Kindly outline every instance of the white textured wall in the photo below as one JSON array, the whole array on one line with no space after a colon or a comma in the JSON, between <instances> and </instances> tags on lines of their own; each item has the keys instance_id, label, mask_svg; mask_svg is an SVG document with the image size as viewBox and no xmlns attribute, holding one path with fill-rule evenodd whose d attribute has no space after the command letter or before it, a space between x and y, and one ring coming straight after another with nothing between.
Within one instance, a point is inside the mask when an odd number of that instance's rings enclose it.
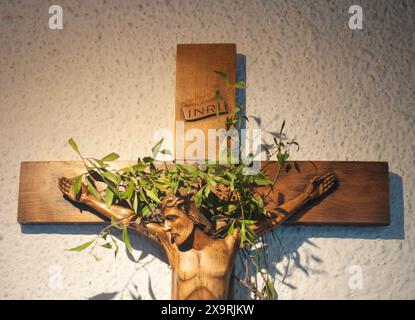
<instances>
[{"instance_id":1,"label":"white textured wall","mask_svg":"<svg viewBox=\"0 0 415 320\"><path fill-rule=\"evenodd\" d=\"M96 226L30 226L22 228L16 222L17 200L20 162L24 160L75 160L76 156L66 144L69 137L75 138L86 155L101 155L117 150L125 160L150 152L154 130L160 127L172 128L175 96L175 51L177 43L218 42L236 42L238 53L246 55L248 113L262 118L261 128L272 131L278 129L283 119L287 121L287 132L296 137L303 147L295 159L338 160L386 160L390 164L392 220L390 227L373 228L333 227L286 227L278 231L285 249L278 255L278 243L270 240L278 270L276 284L280 297L286 299L323 298L359 299L374 298L415 298L414 174L415 156L415 94L414 1L160 1L2 1L0 5L0 222L0 298L88 298L105 293L124 291L124 298L130 298L129 289L142 298L170 298L170 272L161 253L144 238L133 237L136 255L142 258L137 265L122 253L116 261L111 252L102 252L103 260L96 263L90 255L65 252L64 249L91 239L100 229ZM353 31L347 27L349 5L361 4L364 11L364 31ZM48 30L48 6L59 3L64 8L64 30ZM363 289L350 290L348 268L357 264L363 269ZM236 296L244 297L239 289Z\"/></svg>"}]
</instances>

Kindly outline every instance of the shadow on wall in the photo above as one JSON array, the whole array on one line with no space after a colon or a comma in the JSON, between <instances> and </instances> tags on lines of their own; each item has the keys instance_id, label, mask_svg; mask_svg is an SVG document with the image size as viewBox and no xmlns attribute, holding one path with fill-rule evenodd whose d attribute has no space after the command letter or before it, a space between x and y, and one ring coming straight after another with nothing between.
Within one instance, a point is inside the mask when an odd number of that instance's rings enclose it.
<instances>
[{"instance_id":1,"label":"shadow on wall","mask_svg":"<svg viewBox=\"0 0 415 320\"><path fill-rule=\"evenodd\" d=\"M134 272L130 276L128 280L120 291L106 292L98 294L89 298L89 300L106 300L121 299L128 298L132 300L143 300L142 292L142 288L139 288L134 282L134 277L140 272L146 271L147 275L147 287L148 295L152 298L150 299L157 300L153 290L151 278L151 275L146 266L154 260L153 258L144 264L140 265L137 264Z\"/></svg>"},{"instance_id":2,"label":"shadow on wall","mask_svg":"<svg viewBox=\"0 0 415 320\"><path fill-rule=\"evenodd\" d=\"M59 225L21 225L21 232L27 234L60 234L83 235L91 235L91 237L98 235L105 226L104 224L85 225L79 224L61 224ZM141 252L139 257L136 260L126 249L126 252L131 261L136 262L145 258L149 255L153 256L167 264L168 262L167 257L161 247L154 241L149 239L143 235L134 232L134 237L130 231L129 235L130 241L133 249ZM121 231L112 227L111 234L121 242L123 241Z\"/></svg>"},{"instance_id":3,"label":"shadow on wall","mask_svg":"<svg viewBox=\"0 0 415 320\"><path fill-rule=\"evenodd\" d=\"M246 56L241 54L237 54L236 71L236 82L242 81L246 82ZM246 90L240 89L236 89L236 105L242 105L246 106ZM242 126L244 128L246 127L245 122L244 122Z\"/></svg>"},{"instance_id":4,"label":"shadow on wall","mask_svg":"<svg viewBox=\"0 0 415 320\"><path fill-rule=\"evenodd\" d=\"M126 248L124 252L119 252L118 255L122 254L126 254L132 263L135 263L135 270L131 275L121 290L105 292L98 294L89 298L91 300L130 299L137 300L143 299L143 288L139 288L135 283L135 276L140 272L146 271L148 276L146 296L156 299L152 286L151 275L146 267L150 263L156 259L168 264L168 259L163 249L154 241L149 239L143 235L134 232L134 235L130 234L129 238L133 249L139 252L139 255L135 254L135 258ZM104 228L103 224L88 225L74 224L64 224L62 225L21 225L21 232L27 234L79 234L91 236L91 240ZM121 231L114 228L111 232L114 237L117 238L120 243L123 242ZM148 256L154 257L144 263L140 262Z\"/></svg>"},{"instance_id":5,"label":"shadow on wall","mask_svg":"<svg viewBox=\"0 0 415 320\"><path fill-rule=\"evenodd\" d=\"M402 177L390 171L389 176L389 186L390 211L391 221L389 226L368 227L360 226L291 226L281 227L270 236L271 232L267 233L266 240L270 248L275 248L278 250L271 250L268 259L270 274L274 279L278 278L282 284L293 290L298 289L295 285L289 282L290 275L294 270L302 272L308 276L324 273L324 269L317 267L324 262L321 258L314 254L305 253L301 254L299 248L305 244L318 248L312 238L368 239L397 240L404 240L405 236L404 225L404 212L403 189ZM233 298L238 299L250 299L251 293L236 279L243 279L245 275L243 255L240 253L236 261L232 284ZM237 81L246 81L246 56L239 54L237 56ZM237 103L246 105L246 101L245 90L238 90L242 92L239 96L237 91ZM261 119L257 117L252 117L258 126L261 126ZM249 269L249 274L255 274L254 270ZM286 263L285 267L280 265L284 260Z\"/></svg>"},{"instance_id":6,"label":"shadow on wall","mask_svg":"<svg viewBox=\"0 0 415 320\"><path fill-rule=\"evenodd\" d=\"M279 285L287 287L292 290L296 290L297 286L290 282L290 278L294 272L302 272L308 276L327 273L324 269L318 267L324 263L322 258L313 253L303 252L299 250L301 246L306 245L319 249L313 238L368 239L397 240L405 240L404 223L403 185L401 176L394 173L389 173L390 191L389 193L391 222L389 226L373 226L369 227L349 226L285 226L273 231L272 237L269 231L266 236L266 241L271 249L269 251L268 264L271 277L278 280ZM234 299L250 299L250 292L235 278L233 279L234 295ZM243 279L245 275L244 264L241 258L242 254L240 254L236 261L234 275L239 279ZM253 275L253 270L249 268L249 273Z\"/></svg>"}]
</instances>

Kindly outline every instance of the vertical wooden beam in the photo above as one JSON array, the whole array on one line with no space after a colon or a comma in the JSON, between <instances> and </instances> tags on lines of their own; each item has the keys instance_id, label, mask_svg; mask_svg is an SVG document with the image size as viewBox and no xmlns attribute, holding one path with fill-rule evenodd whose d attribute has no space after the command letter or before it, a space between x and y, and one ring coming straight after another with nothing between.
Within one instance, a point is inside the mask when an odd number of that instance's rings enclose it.
<instances>
[{"instance_id":1,"label":"vertical wooden beam","mask_svg":"<svg viewBox=\"0 0 415 320\"><path fill-rule=\"evenodd\" d=\"M176 139L175 144L175 157L178 161L188 158L182 153L188 146L193 144L195 140L184 140L187 134L190 135L192 129L199 129L204 135L203 145L204 144L205 155L197 157L199 160L211 158L208 155L208 129L214 129L225 128L226 116L225 112L232 113L235 106L235 89L227 84L215 71L219 71L224 73L228 76L231 83L235 83L236 73L236 44L178 44L177 49L176 85L175 132ZM223 102L219 102L219 111L221 114L217 116L216 111L218 100L214 97L218 89L222 96L227 103L226 110ZM199 144L200 148L204 148Z\"/></svg>"}]
</instances>

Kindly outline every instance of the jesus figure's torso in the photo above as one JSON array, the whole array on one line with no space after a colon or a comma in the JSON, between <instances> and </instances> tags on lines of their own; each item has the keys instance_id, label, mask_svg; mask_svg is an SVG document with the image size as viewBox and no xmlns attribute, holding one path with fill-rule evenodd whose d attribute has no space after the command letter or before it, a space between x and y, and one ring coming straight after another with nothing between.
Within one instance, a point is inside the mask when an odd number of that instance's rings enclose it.
<instances>
[{"instance_id":1,"label":"jesus figure's torso","mask_svg":"<svg viewBox=\"0 0 415 320\"><path fill-rule=\"evenodd\" d=\"M234 257L237 250L237 244L236 237L232 236L227 236L226 238L213 240L212 242L201 250L191 249L187 251L183 252L178 251L178 253L175 257L176 261L172 270L172 299L196 300L217 299L227 299L228 295L229 283L234 261Z\"/></svg>"}]
</instances>

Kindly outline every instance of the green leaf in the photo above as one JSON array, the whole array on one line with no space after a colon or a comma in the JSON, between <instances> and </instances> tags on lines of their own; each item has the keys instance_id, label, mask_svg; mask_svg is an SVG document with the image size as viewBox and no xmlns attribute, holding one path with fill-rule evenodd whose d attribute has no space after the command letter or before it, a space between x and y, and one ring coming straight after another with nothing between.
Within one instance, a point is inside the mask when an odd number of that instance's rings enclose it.
<instances>
[{"instance_id":1,"label":"green leaf","mask_svg":"<svg viewBox=\"0 0 415 320\"><path fill-rule=\"evenodd\" d=\"M271 181L267 179L255 179L255 183L258 185L268 185L272 184L272 181Z\"/></svg>"},{"instance_id":2,"label":"green leaf","mask_svg":"<svg viewBox=\"0 0 415 320\"><path fill-rule=\"evenodd\" d=\"M233 235L234 229L235 220L234 219L231 225L228 230L228 235L231 235L229 236Z\"/></svg>"},{"instance_id":3,"label":"green leaf","mask_svg":"<svg viewBox=\"0 0 415 320\"><path fill-rule=\"evenodd\" d=\"M207 185L206 185L205 189L204 194L206 198L209 196L211 189L211 185L209 184Z\"/></svg>"},{"instance_id":4,"label":"green leaf","mask_svg":"<svg viewBox=\"0 0 415 320\"><path fill-rule=\"evenodd\" d=\"M94 162L95 160L96 162L101 168L105 168L108 167L108 164L107 164L103 161L99 159L93 158Z\"/></svg>"},{"instance_id":5,"label":"green leaf","mask_svg":"<svg viewBox=\"0 0 415 320\"><path fill-rule=\"evenodd\" d=\"M255 220L248 220L244 219L246 220L240 220L240 222L247 226L250 226L254 224L255 222Z\"/></svg>"},{"instance_id":6,"label":"green leaf","mask_svg":"<svg viewBox=\"0 0 415 320\"><path fill-rule=\"evenodd\" d=\"M173 193L176 194L179 187L179 181L177 180L176 179L173 185L172 184Z\"/></svg>"},{"instance_id":7,"label":"green leaf","mask_svg":"<svg viewBox=\"0 0 415 320\"><path fill-rule=\"evenodd\" d=\"M207 167L212 171L210 172L214 175L224 175L225 171L224 167L218 164L207 164Z\"/></svg>"},{"instance_id":8,"label":"green leaf","mask_svg":"<svg viewBox=\"0 0 415 320\"><path fill-rule=\"evenodd\" d=\"M246 83L244 81L240 81L236 83L235 82L234 87L237 89L245 89L246 87Z\"/></svg>"},{"instance_id":9,"label":"green leaf","mask_svg":"<svg viewBox=\"0 0 415 320\"><path fill-rule=\"evenodd\" d=\"M230 213L234 211L239 207L233 204L228 204L228 208L227 209L228 213Z\"/></svg>"},{"instance_id":10,"label":"green leaf","mask_svg":"<svg viewBox=\"0 0 415 320\"><path fill-rule=\"evenodd\" d=\"M90 246L94 241L94 240L90 241L89 241L83 244L76 247L74 247L66 250L69 251L82 251Z\"/></svg>"},{"instance_id":11,"label":"green leaf","mask_svg":"<svg viewBox=\"0 0 415 320\"><path fill-rule=\"evenodd\" d=\"M161 201L158 197L153 191L154 190L148 189L144 189L147 195L148 196L153 200L157 202L157 203L161 203Z\"/></svg>"},{"instance_id":12,"label":"green leaf","mask_svg":"<svg viewBox=\"0 0 415 320\"><path fill-rule=\"evenodd\" d=\"M278 153L277 155L277 159L280 165L283 166L284 166L289 157L289 154L285 152L286 153Z\"/></svg>"},{"instance_id":13,"label":"green leaf","mask_svg":"<svg viewBox=\"0 0 415 320\"><path fill-rule=\"evenodd\" d=\"M115 183L108 179L103 176L102 175L105 184L107 184L107 187L111 189L111 190L114 194L114 196L121 197L121 192L119 192Z\"/></svg>"},{"instance_id":14,"label":"green leaf","mask_svg":"<svg viewBox=\"0 0 415 320\"><path fill-rule=\"evenodd\" d=\"M122 198L125 199L126 199L130 200L132 196L134 191L133 184L130 180L129 185L129 186L127 190L122 194Z\"/></svg>"},{"instance_id":15,"label":"green leaf","mask_svg":"<svg viewBox=\"0 0 415 320\"><path fill-rule=\"evenodd\" d=\"M194 175L196 174L198 170L197 168L193 166L189 166L176 163L175 166L181 171L186 173L190 175Z\"/></svg>"},{"instance_id":16,"label":"green leaf","mask_svg":"<svg viewBox=\"0 0 415 320\"><path fill-rule=\"evenodd\" d=\"M143 207L142 211L141 211L143 216L145 217L149 215L151 212L151 210L149 206L147 205Z\"/></svg>"},{"instance_id":17,"label":"green leaf","mask_svg":"<svg viewBox=\"0 0 415 320\"><path fill-rule=\"evenodd\" d=\"M145 163L140 161L141 162L137 164L132 166L132 168L136 173L142 171L143 171L149 166ZM149 157L149 158L153 159L150 157Z\"/></svg>"},{"instance_id":18,"label":"green leaf","mask_svg":"<svg viewBox=\"0 0 415 320\"><path fill-rule=\"evenodd\" d=\"M230 185L229 184L230 191L234 191L235 187L234 186L235 176L231 178Z\"/></svg>"},{"instance_id":19,"label":"green leaf","mask_svg":"<svg viewBox=\"0 0 415 320\"><path fill-rule=\"evenodd\" d=\"M124 244L125 242L126 247L131 254L132 252L132 247L128 236L128 232L127 225L124 225L123 231L122 233L122 237Z\"/></svg>"},{"instance_id":20,"label":"green leaf","mask_svg":"<svg viewBox=\"0 0 415 320\"><path fill-rule=\"evenodd\" d=\"M196 207L200 207L202 203L202 199L204 188L201 188L195 195L194 200Z\"/></svg>"},{"instance_id":21,"label":"green leaf","mask_svg":"<svg viewBox=\"0 0 415 320\"><path fill-rule=\"evenodd\" d=\"M144 157L143 160L145 163L150 163L154 162L154 158L150 157L146 156L148 157Z\"/></svg>"},{"instance_id":22,"label":"green leaf","mask_svg":"<svg viewBox=\"0 0 415 320\"><path fill-rule=\"evenodd\" d=\"M154 162L151 162L149 165L151 173L155 173L157 170L157 169L154 164Z\"/></svg>"},{"instance_id":23,"label":"green leaf","mask_svg":"<svg viewBox=\"0 0 415 320\"><path fill-rule=\"evenodd\" d=\"M81 175L77 177L73 180L73 183L71 189L72 193L76 195L80 192L82 183L82 179L83 175Z\"/></svg>"},{"instance_id":24,"label":"green leaf","mask_svg":"<svg viewBox=\"0 0 415 320\"><path fill-rule=\"evenodd\" d=\"M73 150L79 154L80 156L80 152L78 147L76 143L73 138L70 138L68 141L69 145L73 148Z\"/></svg>"},{"instance_id":25,"label":"green leaf","mask_svg":"<svg viewBox=\"0 0 415 320\"><path fill-rule=\"evenodd\" d=\"M157 144L153 146L152 150L153 158L155 158L159 152L161 148L161 146L163 142L164 138L162 138L159 142L155 143Z\"/></svg>"},{"instance_id":26,"label":"green leaf","mask_svg":"<svg viewBox=\"0 0 415 320\"><path fill-rule=\"evenodd\" d=\"M264 208L264 202L261 196L257 196L259 197L255 197L255 199L257 203L259 208L262 209Z\"/></svg>"},{"instance_id":27,"label":"green leaf","mask_svg":"<svg viewBox=\"0 0 415 320\"><path fill-rule=\"evenodd\" d=\"M86 179L87 185L87 187L90 193L95 196L98 200L101 200L101 196L100 195L96 189L90 181L89 179Z\"/></svg>"},{"instance_id":28,"label":"green leaf","mask_svg":"<svg viewBox=\"0 0 415 320\"><path fill-rule=\"evenodd\" d=\"M109 154L102 158L101 161L113 161L118 159L119 157L120 156L116 153L113 152Z\"/></svg>"},{"instance_id":29,"label":"green leaf","mask_svg":"<svg viewBox=\"0 0 415 320\"><path fill-rule=\"evenodd\" d=\"M113 202L114 194L111 190L111 189L107 187L105 197L105 203L107 208L109 209L111 206Z\"/></svg>"},{"instance_id":30,"label":"green leaf","mask_svg":"<svg viewBox=\"0 0 415 320\"><path fill-rule=\"evenodd\" d=\"M275 288L273 284L267 276L266 282L265 280L266 286L267 296L268 300L274 300L275 298Z\"/></svg>"},{"instance_id":31,"label":"green leaf","mask_svg":"<svg viewBox=\"0 0 415 320\"><path fill-rule=\"evenodd\" d=\"M109 171L106 171L102 173L102 176L107 179L113 182L115 185L119 183L120 181L118 176L113 173ZM114 185L113 187L115 187Z\"/></svg>"}]
</instances>

